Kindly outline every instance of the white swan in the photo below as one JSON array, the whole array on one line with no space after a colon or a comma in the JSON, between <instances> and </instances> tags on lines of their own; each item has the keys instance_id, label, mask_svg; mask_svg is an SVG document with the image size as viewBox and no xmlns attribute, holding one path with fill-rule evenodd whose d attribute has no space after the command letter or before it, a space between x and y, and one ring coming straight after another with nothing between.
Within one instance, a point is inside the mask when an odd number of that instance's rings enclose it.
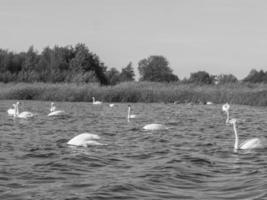
<instances>
[{"instance_id":1,"label":"white swan","mask_svg":"<svg viewBox=\"0 0 267 200\"><path fill-rule=\"evenodd\" d=\"M7 111L8 115L11 116L15 116L16 108L16 104L12 104L12 107L14 108L9 108Z\"/></svg>"},{"instance_id":2,"label":"white swan","mask_svg":"<svg viewBox=\"0 0 267 200\"><path fill-rule=\"evenodd\" d=\"M169 128L164 125L160 124L148 124L144 126L143 129L148 130L153 130L151 131L156 130L165 130Z\"/></svg>"},{"instance_id":3,"label":"white swan","mask_svg":"<svg viewBox=\"0 0 267 200\"><path fill-rule=\"evenodd\" d=\"M102 145L102 144L96 141L94 141L100 139L100 137L98 135L89 133L83 133L81 134L80 134L76 136L70 140L69 140L67 144L75 146L80 146L87 147L91 145Z\"/></svg>"},{"instance_id":4,"label":"white swan","mask_svg":"<svg viewBox=\"0 0 267 200\"><path fill-rule=\"evenodd\" d=\"M230 105L227 103L223 105L222 108L223 111L226 112L227 116L226 120L226 124L230 123L229 122L229 113Z\"/></svg>"},{"instance_id":5,"label":"white swan","mask_svg":"<svg viewBox=\"0 0 267 200\"><path fill-rule=\"evenodd\" d=\"M138 117L134 114L131 114L131 107L132 106L128 105L128 112L127 117L128 121L131 119Z\"/></svg>"},{"instance_id":6,"label":"white swan","mask_svg":"<svg viewBox=\"0 0 267 200\"><path fill-rule=\"evenodd\" d=\"M93 103L95 105L99 105L103 103L100 101L95 101L95 97L92 97Z\"/></svg>"},{"instance_id":7,"label":"white swan","mask_svg":"<svg viewBox=\"0 0 267 200\"><path fill-rule=\"evenodd\" d=\"M24 118L25 119L34 117L34 114L30 112L26 111L24 111L20 113L19 110L19 106L20 102L17 102L15 107L16 109L14 117L20 118Z\"/></svg>"},{"instance_id":8,"label":"white swan","mask_svg":"<svg viewBox=\"0 0 267 200\"><path fill-rule=\"evenodd\" d=\"M205 103L207 104L205 105L212 105L214 103L210 101L209 101Z\"/></svg>"},{"instance_id":9,"label":"white swan","mask_svg":"<svg viewBox=\"0 0 267 200\"><path fill-rule=\"evenodd\" d=\"M237 133L236 124L236 119L233 119L229 120L229 123L233 125L234 135L235 133L235 139L234 150L243 149L251 149L260 148L264 148L264 145L262 141L258 138L253 138L246 140L239 145L239 138Z\"/></svg>"},{"instance_id":10,"label":"white swan","mask_svg":"<svg viewBox=\"0 0 267 200\"><path fill-rule=\"evenodd\" d=\"M50 113L49 112L48 116L59 116L66 115L65 111L61 110L56 110L56 106L55 106L54 102L51 102Z\"/></svg>"},{"instance_id":11,"label":"white swan","mask_svg":"<svg viewBox=\"0 0 267 200\"><path fill-rule=\"evenodd\" d=\"M109 107L114 107L116 105L114 104L109 104Z\"/></svg>"},{"instance_id":12,"label":"white swan","mask_svg":"<svg viewBox=\"0 0 267 200\"><path fill-rule=\"evenodd\" d=\"M50 108L50 112L54 112L56 110L56 106L55 106L54 102L51 102Z\"/></svg>"}]
</instances>

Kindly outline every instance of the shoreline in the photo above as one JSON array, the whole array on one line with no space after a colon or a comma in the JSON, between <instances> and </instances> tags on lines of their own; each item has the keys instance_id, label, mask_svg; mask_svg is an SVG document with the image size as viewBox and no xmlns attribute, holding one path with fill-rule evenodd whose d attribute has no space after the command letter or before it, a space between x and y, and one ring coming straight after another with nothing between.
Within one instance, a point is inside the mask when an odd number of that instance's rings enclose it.
<instances>
[{"instance_id":1,"label":"shoreline","mask_svg":"<svg viewBox=\"0 0 267 200\"><path fill-rule=\"evenodd\" d=\"M181 103L204 104L207 102L211 102L217 104L222 104L226 102L232 104L236 104L256 106L267 106L267 84L247 84L241 83L218 85L203 85L175 83L142 82L141 82L126 82L113 86L100 86L94 83L85 84L63 83L51 84L53 83L0 83L0 100L29 100L52 101L87 102L91 102L93 95L98 100L109 103L110 102L133 103L137 102L144 103Z\"/></svg>"}]
</instances>

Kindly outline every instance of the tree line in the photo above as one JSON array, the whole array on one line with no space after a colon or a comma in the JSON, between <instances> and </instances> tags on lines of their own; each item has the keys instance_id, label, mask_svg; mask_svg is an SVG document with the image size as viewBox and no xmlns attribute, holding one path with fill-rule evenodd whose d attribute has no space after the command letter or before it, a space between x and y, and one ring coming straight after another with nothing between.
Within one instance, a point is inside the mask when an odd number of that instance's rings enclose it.
<instances>
[{"instance_id":1,"label":"tree line","mask_svg":"<svg viewBox=\"0 0 267 200\"><path fill-rule=\"evenodd\" d=\"M42 82L53 83L66 82L81 83L98 82L103 85L115 85L121 82L130 81L135 81L135 76L134 69L131 62L130 62L124 67L120 71L115 68L108 69L95 53L89 51L85 44L78 44L73 47L72 46L60 47L56 46L53 48L48 47L44 48L42 52L38 53L32 45L26 52L15 53L0 48L0 82ZM233 74L228 74L212 75L204 71L200 71L191 73L189 78L185 78L181 81L173 72L168 61L164 56L158 55L153 55L139 61L137 69L140 75L139 81L164 82L175 82L203 84L221 84L238 82L239 80ZM260 83L267 83L267 71L253 69L241 82Z\"/></svg>"}]
</instances>

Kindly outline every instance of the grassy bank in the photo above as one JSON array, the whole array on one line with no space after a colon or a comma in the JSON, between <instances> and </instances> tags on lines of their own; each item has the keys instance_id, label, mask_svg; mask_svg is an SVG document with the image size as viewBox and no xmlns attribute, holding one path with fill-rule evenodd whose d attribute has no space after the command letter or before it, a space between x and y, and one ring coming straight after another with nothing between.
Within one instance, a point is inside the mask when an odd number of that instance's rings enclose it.
<instances>
[{"instance_id":1,"label":"grassy bank","mask_svg":"<svg viewBox=\"0 0 267 200\"><path fill-rule=\"evenodd\" d=\"M14 84L11 83L7 84L0 83L0 99L40 100L49 101L92 101L92 96L95 96L97 100L100 100L106 102L158 102L171 103L175 102L180 103L186 103L190 102L195 103L210 101L216 103L223 103L228 102L238 104L261 106L267 106L267 84L235 84L211 86L204 85L202 86L197 85L181 84L154 83L148 82L129 82L127 83L123 83L115 86L101 87L95 84L78 85L74 84L52 84L40 83L28 84L24 83Z\"/></svg>"}]
</instances>

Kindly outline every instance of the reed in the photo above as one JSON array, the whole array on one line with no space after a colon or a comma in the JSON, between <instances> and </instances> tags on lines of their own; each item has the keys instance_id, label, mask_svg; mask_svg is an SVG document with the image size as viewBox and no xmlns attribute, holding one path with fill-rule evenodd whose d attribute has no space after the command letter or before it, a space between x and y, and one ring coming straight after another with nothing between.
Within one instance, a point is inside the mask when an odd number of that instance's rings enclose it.
<instances>
[{"instance_id":1,"label":"reed","mask_svg":"<svg viewBox=\"0 0 267 200\"><path fill-rule=\"evenodd\" d=\"M92 97L95 96L97 100L100 100L106 102L144 102L148 103L153 102L174 103L200 103L210 101L214 103L223 103L228 102L234 104L239 104L261 106L267 106L267 89L266 84L247 84L241 83L218 85L196 85L192 84L170 83L138 82L126 82L113 86L100 86L96 84L75 84L71 83L59 84L37 83L32 84L24 83L16 83L0 84L0 99L32 100L57 101L92 101Z\"/></svg>"}]
</instances>

